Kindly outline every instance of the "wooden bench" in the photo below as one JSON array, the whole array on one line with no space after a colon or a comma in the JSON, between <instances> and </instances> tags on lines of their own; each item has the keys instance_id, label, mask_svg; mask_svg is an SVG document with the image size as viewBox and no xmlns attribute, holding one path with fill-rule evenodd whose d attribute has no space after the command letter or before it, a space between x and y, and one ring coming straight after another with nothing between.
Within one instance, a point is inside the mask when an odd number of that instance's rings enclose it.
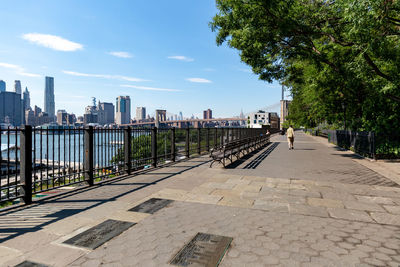
<instances>
[{"instance_id":1,"label":"wooden bench","mask_svg":"<svg viewBox=\"0 0 400 267\"><path fill-rule=\"evenodd\" d=\"M234 160L234 157L237 161L241 156L243 156L269 143L269 139L270 135L264 135L260 136L251 137L239 140L235 140L228 143L222 146L217 148L211 149L210 156L213 159L210 165L210 169L215 162L222 163L225 168L227 159L231 164Z\"/></svg>"}]
</instances>

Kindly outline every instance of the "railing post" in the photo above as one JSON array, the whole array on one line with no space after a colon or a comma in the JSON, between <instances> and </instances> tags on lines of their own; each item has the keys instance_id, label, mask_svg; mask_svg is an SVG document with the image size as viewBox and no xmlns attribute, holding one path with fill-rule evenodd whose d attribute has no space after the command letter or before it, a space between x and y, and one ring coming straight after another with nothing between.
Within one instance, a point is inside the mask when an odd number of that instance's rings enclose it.
<instances>
[{"instance_id":1,"label":"railing post","mask_svg":"<svg viewBox=\"0 0 400 267\"><path fill-rule=\"evenodd\" d=\"M174 163L175 161L176 156L175 145L175 128L174 126L171 130L171 159Z\"/></svg>"},{"instance_id":2,"label":"railing post","mask_svg":"<svg viewBox=\"0 0 400 267\"><path fill-rule=\"evenodd\" d=\"M206 128L206 149L208 153L210 150L210 144L209 140L210 128Z\"/></svg>"},{"instance_id":3,"label":"railing post","mask_svg":"<svg viewBox=\"0 0 400 267\"><path fill-rule=\"evenodd\" d=\"M201 153L201 134L200 136L201 132L201 128L197 128L197 152L199 156Z\"/></svg>"},{"instance_id":4,"label":"railing post","mask_svg":"<svg viewBox=\"0 0 400 267\"><path fill-rule=\"evenodd\" d=\"M221 148L224 144L224 128L221 128Z\"/></svg>"},{"instance_id":5,"label":"railing post","mask_svg":"<svg viewBox=\"0 0 400 267\"><path fill-rule=\"evenodd\" d=\"M151 145L152 161L152 165L153 167L157 167L157 127L153 127L152 129L151 140Z\"/></svg>"},{"instance_id":6,"label":"railing post","mask_svg":"<svg viewBox=\"0 0 400 267\"><path fill-rule=\"evenodd\" d=\"M21 199L24 204L32 204L32 128L30 125L26 125L22 130L21 128L20 137L20 173L21 193L22 197Z\"/></svg>"},{"instance_id":7,"label":"railing post","mask_svg":"<svg viewBox=\"0 0 400 267\"><path fill-rule=\"evenodd\" d=\"M190 154L190 128L186 128L186 138L185 147L186 157L189 158Z\"/></svg>"},{"instance_id":8,"label":"railing post","mask_svg":"<svg viewBox=\"0 0 400 267\"><path fill-rule=\"evenodd\" d=\"M125 168L125 172L128 174L132 173L131 172L131 128L129 127L125 129L124 130L124 154Z\"/></svg>"},{"instance_id":9,"label":"railing post","mask_svg":"<svg viewBox=\"0 0 400 267\"><path fill-rule=\"evenodd\" d=\"M93 186L94 184L93 166L94 166L93 162L94 156L93 149L94 151L93 145L94 147L93 136L93 128L94 127L90 126L88 128L84 129L84 144L85 156L84 163L85 175L85 179L89 186Z\"/></svg>"},{"instance_id":10,"label":"railing post","mask_svg":"<svg viewBox=\"0 0 400 267\"><path fill-rule=\"evenodd\" d=\"M215 128L214 135L214 148L215 148L219 147L217 145L217 141L218 137L217 139L218 132L218 128Z\"/></svg>"}]
</instances>

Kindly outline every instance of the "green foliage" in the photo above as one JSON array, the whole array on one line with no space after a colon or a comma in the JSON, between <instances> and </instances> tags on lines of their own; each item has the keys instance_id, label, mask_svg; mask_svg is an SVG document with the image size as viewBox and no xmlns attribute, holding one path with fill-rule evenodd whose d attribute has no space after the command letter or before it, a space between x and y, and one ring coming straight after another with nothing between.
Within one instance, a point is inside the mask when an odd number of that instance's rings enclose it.
<instances>
[{"instance_id":1,"label":"green foliage","mask_svg":"<svg viewBox=\"0 0 400 267\"><path fill-rule=\"evenodd\" d=\"M378 133L396 132L400 127L400 0L365 0L361 1L347 0L324 1L294 0L285 1L279 0L216 0L218 13L210 24L212 30L217 32L216 40L218 45L225 43L238 50L242 61L252 67L253 72L259 75L260 79L269 82L277 79L290 88L293 98L288 119L296 125L314 127L322 123L343 127L345 122L348 129L374 131Z\"/></svg>"}]
</instances>

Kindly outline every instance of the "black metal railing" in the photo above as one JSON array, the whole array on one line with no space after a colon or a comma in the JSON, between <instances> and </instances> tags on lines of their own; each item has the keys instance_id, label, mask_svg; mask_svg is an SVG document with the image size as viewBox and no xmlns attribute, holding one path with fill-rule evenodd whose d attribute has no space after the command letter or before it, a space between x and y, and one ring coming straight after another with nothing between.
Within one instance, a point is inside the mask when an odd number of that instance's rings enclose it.
<instances>
[{"instance_id":1,"label":"black metal railing","mask_svg":"<svg viewBox=\"0 0 400 267\"><path fill-rule=\"evenodd\" d=\"M351 150L363 156L375 159L400 159L400 135L388 135L380 134L376 135L374 132L360 131L360 132L348 130L330 130L308 129L303 130L312 135L326 137L330 143L332 143L342 148Z\"/></svg>"},{"instance_id":2,"label":"black metal railing","mask_svg":"<svg viewBox=\"0 0 400 267\"><path fill-rule=\"evenodd\" d=\"M184 129L130 128L96 129L92 127L84 128L56 129L33 128L27 125L21 128L13 129L0 129L1 136L0 143L1 148L0 159L1 164L0 181L0 204L13 201L19 198L26 204L31 203L33 198L43 192L63 187L86 183L90 185L124 174L130 174L135 171L157 166L209 152L211 148L221 147L229 142L266 133L265 129L230 128L188 128Z\"/></svg>"}]
</instances>

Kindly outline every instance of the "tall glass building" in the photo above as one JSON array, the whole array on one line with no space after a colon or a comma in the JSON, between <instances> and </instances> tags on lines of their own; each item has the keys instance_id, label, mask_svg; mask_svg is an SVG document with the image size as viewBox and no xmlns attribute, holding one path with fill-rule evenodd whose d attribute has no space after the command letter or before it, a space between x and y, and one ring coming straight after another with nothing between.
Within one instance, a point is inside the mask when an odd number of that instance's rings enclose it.
<instances>
[{"instance_id":1,"label":"tall glass building","mask_svg":"<svg viewBox=\"0 0 400 267\"><path fill-rule=\"evenodd\" d=\"M54 86L54 78L52 77L47 77L46 75L45 80L45 85L44 104L44 113L45 111L48 115L50 117L54 119L55 115L55 105Z\"/></svg>"},{"instance_id":2,"label":"tall glass building","mask_svg":"<svg viewBox=\"0 0 400 267\"><path fill-rule=\"evenodd\" d=\"M16 93L21 95L22 91L21 84L20 80L15 80L14 91Z\"/></svg>"},{"instance_id":3,"label":"tall glass building","mask_svg":"<svg viewBox=\"0 0 400 267\"><path fill-rule=\"evenodd\" d=\"M0 80L0 92L5 92L6 90L6 83L2 80Z\"/></svg>"}]
</instances>

